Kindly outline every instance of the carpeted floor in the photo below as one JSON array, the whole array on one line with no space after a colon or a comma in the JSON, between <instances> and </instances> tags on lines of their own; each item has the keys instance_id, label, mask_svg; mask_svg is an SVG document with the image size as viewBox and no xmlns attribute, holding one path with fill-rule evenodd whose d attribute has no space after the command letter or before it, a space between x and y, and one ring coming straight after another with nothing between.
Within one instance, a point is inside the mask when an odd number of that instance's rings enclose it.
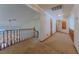
<instances>
[{"instance_id":1,"label":"carpeted floor","mask_svg":"<svg viewBox=\"0 0 79 59\"><path fill-rule=\"evenodd\" d=\"M29 53L33 54L37 53L35 54L42 54L40 53L46 54L50 53L51 54L76 54L77 53L74 47L74 45L69 35L67 34L56 32L58 33L56 33L51 37L43 42L36 41L36 38L35 40L33 39L29 39L22 42L14 45L5 49L1 51L0 52L1 53L7 54L5 53L14 54L25 54Z\"/></svg>"}]
</instances>

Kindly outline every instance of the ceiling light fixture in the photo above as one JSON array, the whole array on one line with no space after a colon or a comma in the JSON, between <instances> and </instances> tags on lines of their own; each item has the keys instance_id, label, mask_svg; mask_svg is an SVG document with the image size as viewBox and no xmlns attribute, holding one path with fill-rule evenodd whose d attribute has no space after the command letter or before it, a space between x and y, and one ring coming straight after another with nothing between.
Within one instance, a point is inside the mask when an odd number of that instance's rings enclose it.
<instances>
[{"instance_id":1,"label":"ceiling light fixture","mask_svg":"<svg viewBox=\"0 0 79 59\"><path fill-rule=\"evenodd\" d=\"M58 14L58 16L63 16L65 14Z\"/></svg>"}]
</instances>

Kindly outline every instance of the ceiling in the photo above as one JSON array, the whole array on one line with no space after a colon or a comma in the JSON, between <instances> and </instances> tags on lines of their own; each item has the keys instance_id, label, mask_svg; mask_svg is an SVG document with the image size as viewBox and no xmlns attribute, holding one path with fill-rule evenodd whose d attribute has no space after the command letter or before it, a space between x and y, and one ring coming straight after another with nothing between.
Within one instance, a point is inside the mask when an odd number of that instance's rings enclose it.
<instances>
[{"instance_id":1,"label":"ceiling","mask_svg":"<svg viewBox=\"0 0 79 59\"><path fill-rule=\"evenodd\" d=\"M60 4L38 4L41 8L46 9L50 9L57 6L58 5Z\"/></svg>"},{"instance_id":2,"label":"ceiling","mask_svg":"<svg viewBox=\"0 0 79 59\"><path fill-rule=\"evenodd\" d=\"M73 4L61 4L63 7L62 13L65 15L62 17L67 18L69 16L73 7ZM50 9L57 6L58 5L60 4L39 4L40 8L44 9L45 10ZM56 12L59 13L61 12Z\"/></svg>"},{"instance_id":3,"label":"ceiling","mask_svg":"<svg viewBox=\"0 0 79 59\"><path fill-rule=\"evenodd\" d=\"M65 18L69 16L70 15L74 5L72 4L64 4L63 6L63 10L64 16Z\"/></svg>"}]
</instances>

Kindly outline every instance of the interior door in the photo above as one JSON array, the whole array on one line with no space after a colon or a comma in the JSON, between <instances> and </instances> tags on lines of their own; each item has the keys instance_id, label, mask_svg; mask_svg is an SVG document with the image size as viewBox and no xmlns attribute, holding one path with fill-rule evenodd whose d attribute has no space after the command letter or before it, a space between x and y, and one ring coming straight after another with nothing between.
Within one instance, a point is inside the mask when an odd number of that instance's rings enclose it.
<instances>
[{"instance_id":1,"label":"interior door","mask_svg":"<svg viewBox=\"0 0 79 59\"><path fill-rule=\"evenodd\" d=\"M66 21L62 21L62 29L66 29Z\"/></svg>"}]
</instances>

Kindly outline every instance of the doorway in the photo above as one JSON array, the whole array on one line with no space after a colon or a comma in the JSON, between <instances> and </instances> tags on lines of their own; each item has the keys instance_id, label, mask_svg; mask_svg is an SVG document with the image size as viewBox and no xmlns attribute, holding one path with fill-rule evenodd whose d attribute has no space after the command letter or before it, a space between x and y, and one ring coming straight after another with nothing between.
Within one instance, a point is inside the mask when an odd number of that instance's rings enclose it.
<instances>
[{"instance_id":1,"label":"doorway","mask_svg":"<svg viewBox=\"0 0 79 59\"><path fill-rule=\"evenodd\" d=\"M61 20L56 20L56 32L61 32Z\"/></svg>"}]
</instances>

